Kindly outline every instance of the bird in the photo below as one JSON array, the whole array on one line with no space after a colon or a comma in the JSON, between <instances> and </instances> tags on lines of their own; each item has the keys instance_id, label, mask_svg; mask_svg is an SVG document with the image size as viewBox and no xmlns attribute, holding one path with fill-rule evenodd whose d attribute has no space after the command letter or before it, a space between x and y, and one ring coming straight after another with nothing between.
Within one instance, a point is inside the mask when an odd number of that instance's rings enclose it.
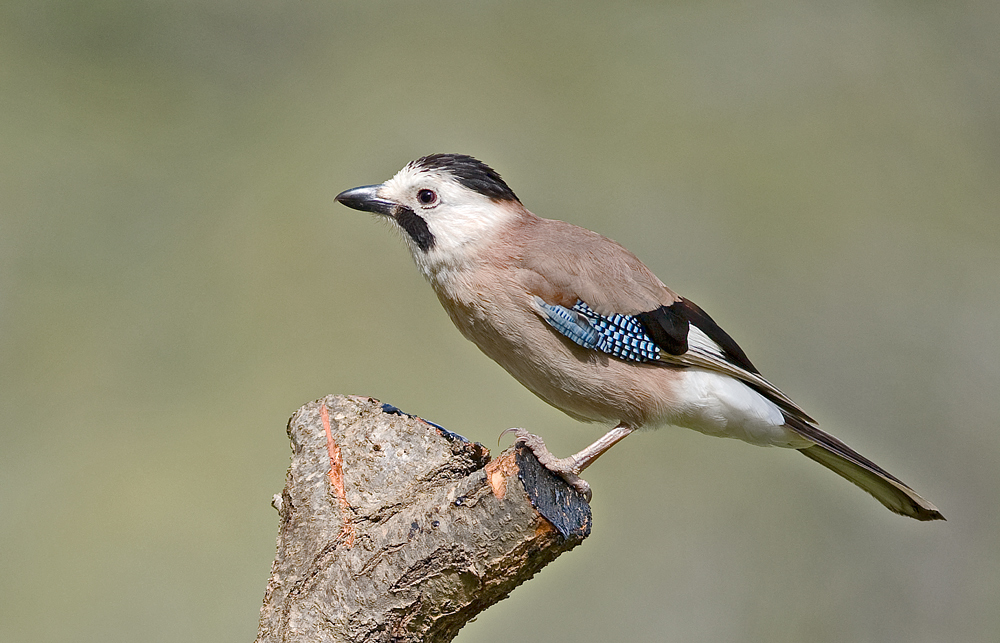
<instances>
[{"instance_id":1,"label":"bird","mask_svg":"<svg viewBox=\"0 0 1000 643\"><path fill-rule=\"evenodd\" d=\"M546 448L543 439L523 429L508 429L537 455L538 461L590 499L592 491L580 474L610 448L638 429L672 424L713 436L736 438L755 445L793 448L868 492L892 512L923 521L945 519L939 510L905 483L818 426L817 422L761 374L738 344L701 307L672 291L627 248L593 231L563 221L538 217L527 209L496 170L468 154L433 154L411 161L386 182L345 190L335 200L350 208L379 215L400 230L416 264L458 330L536 396L577 420L615 425L603 437L574 455L559 459Z\"/></svg>"}]
</instances>

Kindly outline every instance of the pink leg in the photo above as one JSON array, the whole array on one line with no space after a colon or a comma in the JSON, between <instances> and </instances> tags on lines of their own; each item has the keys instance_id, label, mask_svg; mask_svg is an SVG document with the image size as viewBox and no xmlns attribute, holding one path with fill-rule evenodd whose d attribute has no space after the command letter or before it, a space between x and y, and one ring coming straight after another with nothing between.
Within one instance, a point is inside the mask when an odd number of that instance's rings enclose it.
<instances>
[{"instance_id":1,"label":"pink leg","mask_svg":"<svg viewBox=\"0 0 1000 643\"><path fill-rule=\"evenodd\" d=\"M577 453L566 458L556 458L548 449L541 438L522 429L510 429L504 433L513 432L516 436L516 442L521 443L530 448L541 464L549 470L563 478L566 482L582 493L589 503L592 496L589 484L578 475L593 463L599 457L613 446L630 434L634 429L623 424L619 424L601 438Z\"/></svg>"}]
</instances>

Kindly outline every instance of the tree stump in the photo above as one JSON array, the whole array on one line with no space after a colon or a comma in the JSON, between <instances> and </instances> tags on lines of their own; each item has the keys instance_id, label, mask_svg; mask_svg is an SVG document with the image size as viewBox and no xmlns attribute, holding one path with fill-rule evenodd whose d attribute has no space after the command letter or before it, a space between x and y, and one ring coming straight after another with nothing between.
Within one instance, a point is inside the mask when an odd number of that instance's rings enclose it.
<instances>
[{"instance_id":1,"label":"tree stump","mask_svg":"<svg viewBox=\"0 0 1000 643\"><path fill-rule=\"evenodd\" d=\"M450 642L465 623L504 597L562 553L573 548L590 534L591 511L583 496L541 466L529 449L515 445L491 462L489 451L479 444L371 398L332 395L299 408L286 428L293 448L284 491L273 500L280 519L277 550L261 611L257 643L395 641Z\"/></svg>"}]
</instances>

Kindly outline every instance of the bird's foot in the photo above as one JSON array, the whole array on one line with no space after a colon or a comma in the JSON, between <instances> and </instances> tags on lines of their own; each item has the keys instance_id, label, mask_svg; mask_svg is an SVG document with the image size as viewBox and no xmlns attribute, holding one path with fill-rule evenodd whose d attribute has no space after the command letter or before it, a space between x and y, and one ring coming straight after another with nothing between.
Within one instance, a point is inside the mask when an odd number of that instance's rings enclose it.
<instances>
[{"instance_id":1,"label":"bird's foot","mask_svg":"<svg viewBox=\"0 0 1000 643\"><path fill-rule=\"evenodd\" d=\"M573 456L565 458L558 458L548 450L542 438L521 428L512 428L503 432L502 436L508 433L515 433L515 443L524 444L533 452L540 464L550 471L562 478L566 483L582 494L589 504L592 497L592 493L590 485L578 475L582 469L578 467L577 459Z\"/></svg>"}]
</instances>

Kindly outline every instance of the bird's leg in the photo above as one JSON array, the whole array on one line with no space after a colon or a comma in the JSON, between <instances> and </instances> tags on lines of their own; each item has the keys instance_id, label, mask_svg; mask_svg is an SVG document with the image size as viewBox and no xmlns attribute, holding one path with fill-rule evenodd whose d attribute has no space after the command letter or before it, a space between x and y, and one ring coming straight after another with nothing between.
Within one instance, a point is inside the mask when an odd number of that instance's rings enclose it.
<instances>
[{"instance_id":1,"label":"bird's leg","mask_svg":"<svg viewBox=\"0 0 1000 643\"><path fill-rule=\"evenodd\" d=\"M563 478L568 484L584 495L587 501L591 500L592 494L589 484L578 475L590 465L600 456L635 430L624 424L620 424L587 447L575 454L565 458L556 458L548 449L541 438L522 429L508 429L516 435L516 442L523 444L529 448L544 467Z\"/></svg>"}]
</instances>

